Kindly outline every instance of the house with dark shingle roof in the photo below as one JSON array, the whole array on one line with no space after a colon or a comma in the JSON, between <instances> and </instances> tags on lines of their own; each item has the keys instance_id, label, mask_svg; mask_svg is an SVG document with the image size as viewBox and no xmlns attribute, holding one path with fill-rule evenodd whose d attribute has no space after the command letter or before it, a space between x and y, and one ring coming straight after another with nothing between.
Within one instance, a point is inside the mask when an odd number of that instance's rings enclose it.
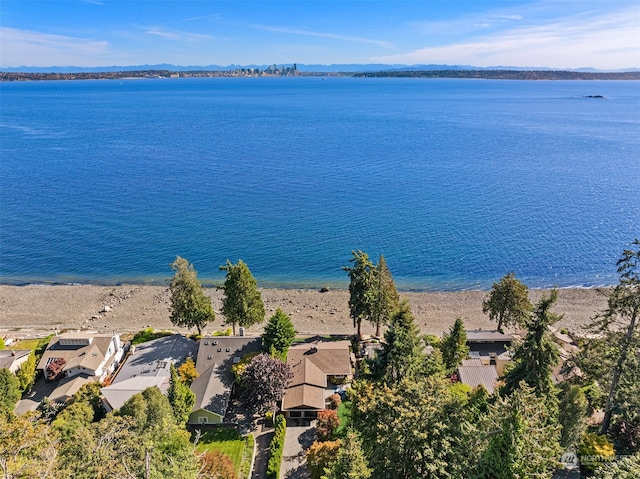
<instances>
[{"instance_id":1,"label":"house with dark shingle roof","mask_svg":"<svg viewBox=\"0 0 640 479\"><path fill-rule=\"evenodd\" d=\"M196 362L196 369L200 375L193 381L191 388L196 397L194 406L188 420L188 424L218 424L223 422L234 386L234 376L230 368L235 364L237 364L246 354L260 352L262 345L260 337L237 336L218 336L214 337L205 337L200 340Z\"/></svg>"},{"instance_id":2,"label":"house with dark shingle roof","mask_svg":"<svg viewBox=\"0 0 640 479\"><path fill-rule=\"evenodd\" d=\"M288 351L287 362L293 374L293 377L284 393L281 409L288 418L315 418L318 412L326 408L326 399L338 389L335 384L347 382L352 379L353 355L350 351L350 342L345 340L341 341L324 341L320 339L314 339L305 343L292 346Z\"/></svg>"}]
</instances>

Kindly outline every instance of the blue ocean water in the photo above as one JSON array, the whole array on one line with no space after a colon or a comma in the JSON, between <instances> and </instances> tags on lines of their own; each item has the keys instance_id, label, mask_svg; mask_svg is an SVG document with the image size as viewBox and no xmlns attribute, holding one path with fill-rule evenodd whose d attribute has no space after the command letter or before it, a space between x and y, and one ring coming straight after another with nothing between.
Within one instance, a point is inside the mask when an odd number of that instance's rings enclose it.
<instances>
[{"instance_id":1,"label":"blue ocean water","mask_svg":"<svg viewBox=\"0 0 640 479\"><path fill-rule=\"evenodd\" d=\"M348 264L352 249L362 249L375 259L383 253L400 288L422 290L485 289L510 270L531 287L615 284L615 261L633 239L640 236L640 81L521 81L321 78L247 78L0 83L0 283L54 282L164 282L172 273L168 265L178 254L192 261L204 282L221 281L218 265L243 258L262 286L300 287L347 286L347 277L341 267Z\"/></svg>"}]
</instances>

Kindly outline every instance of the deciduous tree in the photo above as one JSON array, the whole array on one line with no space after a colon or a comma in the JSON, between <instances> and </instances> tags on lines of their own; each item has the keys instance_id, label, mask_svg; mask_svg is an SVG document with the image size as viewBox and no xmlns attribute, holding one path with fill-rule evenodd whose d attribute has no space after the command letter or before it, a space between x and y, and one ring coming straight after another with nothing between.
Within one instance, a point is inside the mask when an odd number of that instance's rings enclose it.
<instances>
[{"instance_id":1,"label":"deciduous tree","mask_svg":"<svg viewBox=\"0 0 640 479\"><path fill-rule=\"evenodd\" d=\"M318 440L323 441L330 440L340 424L339 418L336 410L332 409L326 409L318 412L316 430Z\"/></svg>"},{"instance_id":2,"label":"deciduous tree","mask_svg":"<svg viewBox=\"0 0 640 479\"><path fill-rule=\"evenodd\" d=\"M528 288L516 278L514 273L512 272L503 277L498 283L494 283L490 292L483 302L483 313L489 313L490 320L498 321L497 330L502 331L503 326L524 326L531 312L532 306L528 298Z\"/></svg>"},{"instance_id":3,"label":"deciduous tree","mask_svg":"<svg viewBox=\"0 0 640 479\"><path fill-rule=\"evenodd\" d=\"M310 473L311 479L321 479L324 474L325 469L328 468L331 463L336 460L341 441L337 440L335 441L314 441L305 453L307 460L307 467Z\"/></svg>"},{"instance_id":4,"label":"deciduous tree","mask_svg":"<svg viewBox=\"0 0 640 479\"><path fill-rule=\"evenodd\" d=\"M352 400L352 418L354 427L361 435L365 454L373 471L372 477L393 479L464 478L474 460L473 438L477 435L473 424L465 419L464 403L450 389L450 382L442 377L430 376L416 381L406 380L392 387L357 381L350 393Z\"/></svg>"},{"instance_id":5,"label":"deciduous tree","mask_svg":"<svg viewBox=\"0 0 640 479\"><path fill-rule=\"evenodd\" d=\"M276 405L282 398L286 387L293 376L288 365L276 358L273 358L267 354L263 353L254 357L244 371L243 376L243 382L246 389L246 397L248 405L260 414L274 409Z\"/></svg>"},{"instance_id":6,"label":"deciduous tree","mask_svg":"<svg viewBox=\"0 0 640 479\"><path fill-rule=\"evenodd\" d=\"M175 260L171 265L171 268L175 273L170 283L170 303L171 321L174 325L189 328L196 327L199 335L207 323L215 319L215 314L209 297L205 295L203 288L200 282L197 278L197 273L192 264L185 259L177 256Z\"/></svg>"},{"instance_id":7,"label":"deciduous tree","mask_svg":"<svg viewBox=\"0 0 640 479\"><path fill-rule=\"evenodd\" d=\"M220 270L226 271L226 278L223 286L224 296L222 300L222 310L226 323L232 325L234 336L236 333L236 325L244 327L249 327L264 321L265 313L265 309L259 289L258 291L257 283L247 265L241 259L234 265L228 259L225 265L220 266Z\"/></svg>"},{"instance_id":8,"label":"deciduous tree","mask_svg":"<svg viewBox=\"0 0 640 479\"><path fill-rule=\"evenodd\" d=\"M193 382L199 375L196 369L194 360L192 358L188 357L183 364L179 367L177 371L181 381L190 387Z\"/></svg>"},{"instance_id":9,"label":"deciduous tree","mask_svg":"<svg viewBox=\"0 0 640 479\"><path fill-rule=\"evenodd\" d=\"M286 354L296 335L296 331L288 315L286 315L279 307L273 316L272 315L265 327L265 331L262 337L262 341L263 349L270 354L274 354L284 361Z\"/></svg>"},{"instance_id":10,"label":"deciduous tree","mask_svg":"<svg viewBox=\"0 0 640 479\"><path fill-rule=\"evenodd\" d=\"M51 433L48 426L34 413L27 413L10 419L4 415L0 413L0 476L4 478L48 478L53 479L67 477L58 473L58 465L57 461L59 442L55 435Z\"/></svg>"}]
</instances>

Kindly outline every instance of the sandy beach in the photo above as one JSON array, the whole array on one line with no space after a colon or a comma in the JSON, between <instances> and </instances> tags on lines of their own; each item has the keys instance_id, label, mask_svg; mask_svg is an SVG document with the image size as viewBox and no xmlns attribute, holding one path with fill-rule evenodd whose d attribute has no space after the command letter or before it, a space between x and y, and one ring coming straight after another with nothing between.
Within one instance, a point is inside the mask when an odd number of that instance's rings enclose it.
<instances>
[{"instance_id":1,"label":"sandy beach","mask_svg":"<svg viewBox=\"0 0 640 479\"><path fill-rule=\"evenodd\" d=\"M133 285L103 286L89 285L28 285L24 286L0 285L0 335L14 338L44 335L54 330L74 330L82 328L101 331L135 332L147 327L185 331L172 325L169 319L169 294L167 286ZM333 290L322 293L316 290L280 289L261 289L267 312L267 319L279 307L290 316L299 334L348 334L354 331L348 308L348 290ZM482 301L487 295L487 291L465 291L461 292L401 292L401 296L409 301L417 323L422 332L439 335L448 330L458 316L464 318L467 329L491 329L496 327L482 311ZM578 331L597 312L605 308L608 292L607 288L579 289L559 289L559 299L554 311L565 316L556 326ZM205 292L211 297L216 314L216 320L204 329L208 333L225 329L223 316L220 312L222 292L209 287ZM530 297L533 302L538 301L544 290L531 290ZM261 334L264 324L249 328L248 334ZM363 324L363 333L373 333L374 329L368 324Z\"/></svg>"}]
</instances>

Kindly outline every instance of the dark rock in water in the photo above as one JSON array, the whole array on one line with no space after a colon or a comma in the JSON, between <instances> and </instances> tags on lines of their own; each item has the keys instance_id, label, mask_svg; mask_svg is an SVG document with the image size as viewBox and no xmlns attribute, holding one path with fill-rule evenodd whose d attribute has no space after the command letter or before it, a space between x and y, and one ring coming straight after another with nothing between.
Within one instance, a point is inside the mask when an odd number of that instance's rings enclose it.
<instances>
[{"instance_id":1,"label":"dark rock in water","mask_svg":"<svg viewBox=\"0 0 640 479\"><path fill-rule=\"evenodd\" d=\"M322 287L319 291L320 293L324 293L329 292L329 288L327 287Z\"/></svg>"},{"instance_id":2,"label":"dark rock in water","mask_svg":"<svg viewBox=\"0 0 640 479\"><path fill-rule=\"evenodd\" d=\"M605 97L601 95L587 95L583 97L588 98L604 99Z\"/></svg>"}]
</instances>

